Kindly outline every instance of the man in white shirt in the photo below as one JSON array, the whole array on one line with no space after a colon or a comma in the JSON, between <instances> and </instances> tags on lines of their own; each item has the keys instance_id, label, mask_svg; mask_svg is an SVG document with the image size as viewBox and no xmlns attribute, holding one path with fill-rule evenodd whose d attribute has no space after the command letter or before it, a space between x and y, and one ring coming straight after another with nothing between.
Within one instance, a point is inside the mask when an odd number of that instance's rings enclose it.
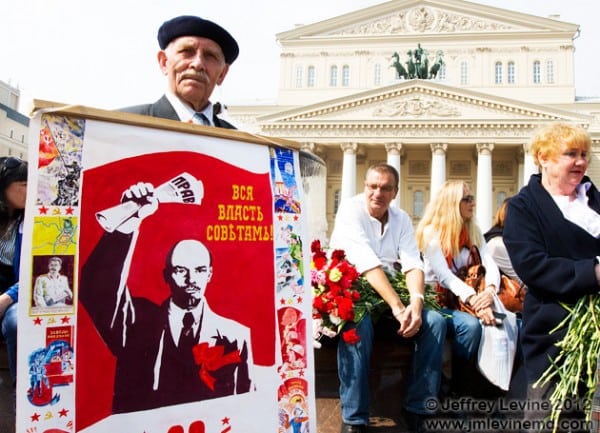
<instances>
[{"instance_id":1,"label":"man in white shirt","mask_svg":"<svg viewBox=\"0 0 600 433\"><path fill-rule=\"evenodd\" d=\"M398 322L398 335L414 341L415 349L403 405L405 418L411 431L423 431L423 421L432 412L425 402L437 398L441 380L442 356L446 327L443 317L437 312L423 308L424 298L424 284L423 265L414 237L414 232L410 218L403 210L390 206L398 191L399 179L398 173L391 165L377 164L367 170L364 193L343 201L338 211L331 239L331 248L344 250L349 260L368 281L390 307L394 317ZM368 424L369 410L369 394L368 373L374 335L374 328L370 316L366 315L358 324L351 323L346 326L355 326L361 341L351 345L340 339L338 349L338 366L343 425L341 433L364 433ZM396 262L401 264L411 298L410 305L404 305L387 278L384 270L393 270Z\"/></svg>"}]
</instances>

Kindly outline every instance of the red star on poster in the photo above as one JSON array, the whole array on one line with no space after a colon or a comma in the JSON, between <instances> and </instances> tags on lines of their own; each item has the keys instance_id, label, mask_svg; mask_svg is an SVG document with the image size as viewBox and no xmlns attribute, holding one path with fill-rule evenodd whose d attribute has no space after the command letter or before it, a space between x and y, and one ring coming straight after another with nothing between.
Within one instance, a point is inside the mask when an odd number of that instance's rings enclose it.
<instances>
[{"instance_id":1,"label":"red star on poster","mask_svg":"<svg viewBox=\"0 0 600 433\"><path fill-rule=\"evenodd\" d=\"M285 305L286 302L284 298L281 298L280 300L280 304L283 305Z\"/></svg>"},{"instance_id":2,"label":"red star on poster","mask_svg":"<svg viewBox=\"0 0 600 433\"><path fill-rule=\"evenodd\" d=\"M67 323L71 322L70 321L70 318L68 316L64 316L63 318L62 316L61 323L64 323L62 324Z\"/></svg>"},{"instance_id":3,"label":"red star on poster","mask_svg":"<svg viewBox=\"0 0 600 433\"><path fill-rule=\"evenodd\" d=\"M279 221L283 221L283 215L279 214L278 217Z\"/></svg>"},{"instance_id":4,"label":"red star on poster","mask_svg":"<svg viewBox=\"0 0 600 433\"><path fill-rule=\"evenodd\" d=\"M35 326L36 325L41 325L42 323L42 319L39 317L37 317L33 320Z\"/></svg>"},{"instance_id":5,"label":"red star on poster","mask_svg":"<svg viewBox=\"0 0 600 433\"><path fill-rule=\"evenodd\" d=\"M298 221L299 217L298 215L294 215L293 219L295 220L293 221Z\"/></svg>"},{"instance_id":6,"label":"red star on poster","mask_svg":"<svg viewBox=\"0 0 600 433\"><path fill-rule=\"evenodd\" d=\"M74 211L74 209L70 206L68 207L67 207L65 211L66 215L73 215Z\"/></svg>"},{"instance_id":7,"label":"red star on poster","mask_svg":"<svg viewBox=\"0 0 600 433\"><path fill-rule=\"evenodd\" d=\"M224 417L221 421L223 425L226 425L230 423L230 419L228 417Z\"/></svg>"},{"instance_id":8,"label":"red star on poster","mask_svg":"<svg viewBox=\"0 0 600 433\"><path fill-rule=\"evenodd\" d=\"M303 300L303 299L300 295L297 300L299 304L301 304Z\"/></svg>"},{"instance_id":9,"label":"red star on poster","mask_svg":"<svg viewBox=\"0 0 600 433\"><path fill-rule=\"evenodd\" d=\"M59 411L59 417L67 417L67 415L69 411L68 409L63 408L63 409Z\"/></svg>"},{"instance_id":10,"label":"red star on poster","mask_svg":"<svg viewBox=\"0 0 600 433\"><path fill-rule=\"evenodd\" d=\"M40 214L42 215L46 215L48 211L48 210L49 209L44 206L43 206L38 209Z\"/></svg>"},{"instance_id":11,"label":"red star on poster","mask_svg":"<svg viewBox=\"0 0 600 433\"><path fill-rule=\"evenodd\" d=\"M30 417L32 422L36 422L39 421L40 417L40 414L36 413L35 413Z\"/></svg>"}]
</instances>

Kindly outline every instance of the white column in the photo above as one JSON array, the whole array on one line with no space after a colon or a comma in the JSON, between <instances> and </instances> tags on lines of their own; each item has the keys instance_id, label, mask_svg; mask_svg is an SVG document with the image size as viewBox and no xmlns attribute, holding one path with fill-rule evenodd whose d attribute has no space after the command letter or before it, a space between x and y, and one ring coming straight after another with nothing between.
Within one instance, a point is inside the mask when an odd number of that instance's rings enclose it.
<instances>
[{"instance_id":1,"label":"white column","mask_svg":"<svg viewBox=\"0 0 600 433\"><path fill-rule=\"evenodd\" d=\"M433 198L437 191L446 180L446 158L447 144L443 143L431 143L432 159L431 176L430 193L430 197Z\"/></svg>"},{"instance_id":2,"label":"white column","mask_svg":"<svg viewBox=\"0 0 600 433\"><path fill-rule=\"evenodd\" d=\"M527 185L529 181L530 176L539 172L538 168L535 164L532 156L529 151L529 143L523 145L524 153L524 162L523 181L523 185Z\"/></svg>"},{"instance_id":3,"label":"white column","mask_svg":"<svg viewBox=\"0 0 600 433\"><path fill-rule=\"evenodd\" d=\"M358 143L342 143L341 147L343 154L342 181L341 200L354 196L356 193L356 155L358 148Z\"/></svg>"},{"instance_id":4,"label":"white column","mask_svg":"<svg viewBox=\"0 0 600 433\"><path fill-rule=\"evenodd\" d=\"M385 147L387 154L387 163L393 167L398 171L399 179L399 187L398 192L395 199L391 203L392 206L400 207L401 199L400 201L401 189L400 185L401 173L401 159L403 151L402 150L402 143L386 143Z\"/></svg>"},{"instance_id":5,"label":"white column","mask_svg":"<svg viewBox=\"0 0 600 433\"><path fill-rule=\"evenodd\" d=\"M515 159L516 159L517 163L517 180L518 185L517 187L517 191L521 189L523 187L524 169L524 151L522 147L521 149L517 149L517 155Z\"/></svg>"},{"instance_id":6,"label":"white column","mask_svg":"<svg viewBox=\"0 0 600 433\"><path fill-rule=\"evenodd\" d=\"M477 159L477 197L476 216L482 232L486 232L491 226L493 216L492 195L492 152L495 146L489 142L485 144L476 144L478 158Z\"/></svg>"}]
</instances>

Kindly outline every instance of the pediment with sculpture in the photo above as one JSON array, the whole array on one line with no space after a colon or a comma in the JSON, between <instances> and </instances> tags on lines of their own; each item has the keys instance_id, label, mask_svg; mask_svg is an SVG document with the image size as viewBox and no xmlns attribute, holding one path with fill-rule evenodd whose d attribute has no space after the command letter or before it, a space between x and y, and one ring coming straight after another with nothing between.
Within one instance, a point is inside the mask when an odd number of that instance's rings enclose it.
<instances>
[{"instance_id":1,"label":"pediment with sculpture","mask_svg":"<svg viewBox=\"0 0 600 433\"><path fill-rule=\"evenodd\" d=\"M267 125L297 124L306 127L313 124L322 124L330 122L359 123L374 121L401 120L411 120L420 121L442 119L457 121L464 119L471 121L515 121L563 120L589 122L588 116L580 115L574 117L573 113L486 94L463 89L459 89L430 80L414 80L400 81L396 84L355 94L351 96L324 101L317 104L262 116L257 119L258 124Z\"/></svg>"},{"instance_id":2,"label":"pediment with sculpture","mask_svg":"<svg viewBox=\"0 0 600 433\"><path fill-rule=\"evenodd\" d=\"M371 35L394 34L414 34L443 33L518 31L526 30L524 27L496 20L483 18L465 13L449 11L435 7L417 5L417 6L401 10L352 26L335 30L328 34L335 35Z\"/></svg>"},{"instance_id":3,"label":"pediment with sculpture","mask_svg":"<svg viewBox=\"0 0 600 433\"><path fill-rule=\"evenodd\" d=\"M537 17L496 7L458 0L392 0L335 18L302 26L276 35L280 41L301 39L306 37L315 38L346 37L350 38L380 36L398 36L451 34L506 33L522 33L546 31L576 31L575 25L549 18Z\"/></svg>"}]
</instances>

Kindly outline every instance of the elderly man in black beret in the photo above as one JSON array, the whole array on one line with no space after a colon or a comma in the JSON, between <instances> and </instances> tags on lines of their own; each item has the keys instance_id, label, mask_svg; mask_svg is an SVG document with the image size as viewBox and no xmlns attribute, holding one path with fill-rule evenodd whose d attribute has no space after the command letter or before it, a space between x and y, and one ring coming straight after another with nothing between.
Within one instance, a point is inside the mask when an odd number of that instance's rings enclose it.
<instances>
[{"instance_id":1,"label":"elderly man in black beret","mask_svg":"<svg viewBox=\"0 0 600 433\"><path fill-rule=\"evenodd\" d=\"M239 50L237 42L224 28L213 22L199 17L186 15L176 17L163 23L158 32L159 51L158 60L161 70L168 80L168 88L164 96L153 104L147 104L124 108L122 111L231 129L236 127L216 116L220 113L220 104L212 104L209 99L216 85L222 85L230 66L238 56Z\"/></svg>"}]
</instances>

